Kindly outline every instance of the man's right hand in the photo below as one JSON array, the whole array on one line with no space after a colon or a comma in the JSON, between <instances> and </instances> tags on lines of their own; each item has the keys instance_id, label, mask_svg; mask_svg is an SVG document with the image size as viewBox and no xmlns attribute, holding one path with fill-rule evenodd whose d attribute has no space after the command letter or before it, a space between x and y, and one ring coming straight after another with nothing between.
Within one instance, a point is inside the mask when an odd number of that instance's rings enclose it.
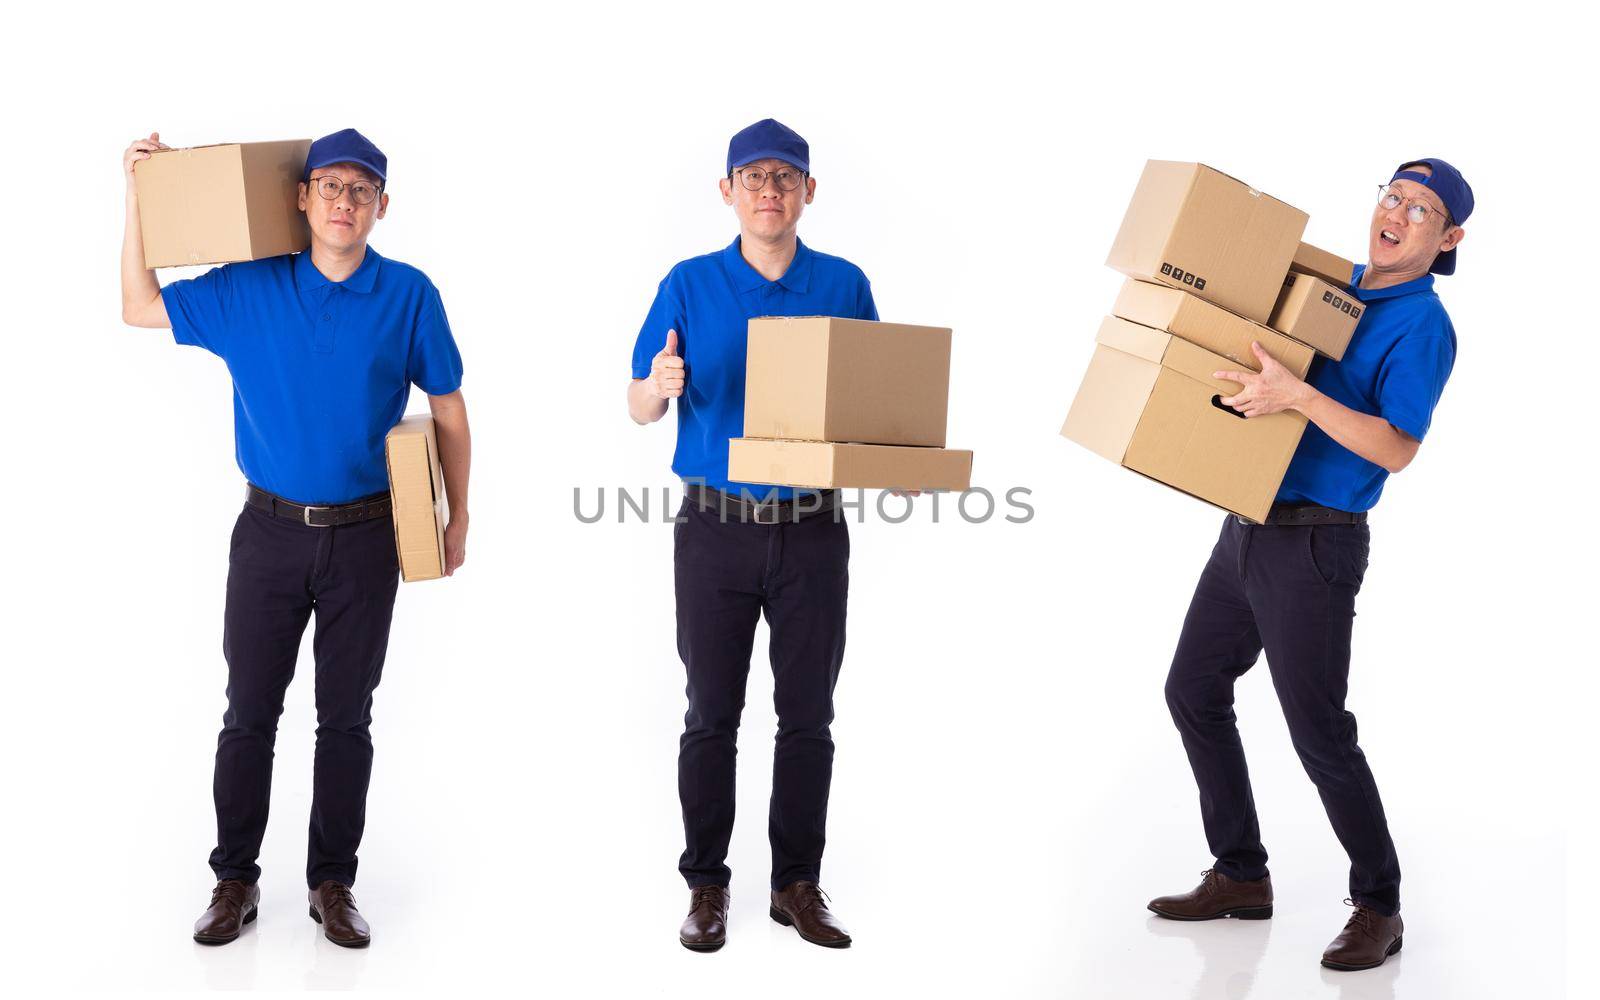
<instances>
[{"instance_id":1,"label":"man's right hand","mask_svg":"<svg viewBox=\"0 0 1600 1000\"><path fill-rule=\"evenodd\" d=\"M124 166L126 182L130 192L135 189L135 183L134 165L141 160L148 159L153 151L171 149L165 144L160 142L158 132L152 132L147 140L143 138L134 140L125 151L124 158Z\"/></svg>"},{"instance_id":2,"label":"man's right hand","mask_svg":"<svg viewBox=\"0 0 1600 1000\"><path fill-rule=\"evenodd\" d=\"M664 348L652 359L650 376L647 380L651 394L660 399L670 399L682 396L686 383L686 373L683 359L678 354L678 338L675 330L669 330Z\"/></svg>"}]
</instances>

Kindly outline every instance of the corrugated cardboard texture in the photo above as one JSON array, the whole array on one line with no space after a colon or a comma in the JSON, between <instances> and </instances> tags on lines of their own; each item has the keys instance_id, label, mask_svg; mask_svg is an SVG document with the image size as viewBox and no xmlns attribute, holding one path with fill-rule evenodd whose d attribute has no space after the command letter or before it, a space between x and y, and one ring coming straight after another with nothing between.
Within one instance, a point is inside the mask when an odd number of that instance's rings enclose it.
<instances>
[{"instance_id":1,"label":"corrugated cardboard texture","mask_svg":"<svg viewBox=\"0 0 1600 1000\"><path fill-rule=\"evenodd\" d=\"M747 437L943 447L946 437L951 335L950 329L824 317L767 317L749 320L744 433Z\"/></svg>"},{"instance_id":2,"label":"corrugated cardboard texture","mask_svg":"<svg viewBox=\"0 0 1600 1000\"><path fill-rule=\"evenodd\" d=\"M972 451L941 448L739 438L730 440L729 477L733 481L814 488L860 488L964 491L970 486Z\"/></svg>"},{"instance_id":3,"label":"corrugated cardboard texture","mask_svg":"<svg viewBox=\"0 0 1600 1000\"><path fill-rule=\"evenodd\" d=\"M251 260L304 250L309 244L309 229L297 203L297 185L311 140L219 145L159 151L134 165L146 266L150 268Z\"/></svg>"},{"instance_id":4,"label":"corrugated cardboard texture","mask_svg":"<svg viewBox=\"0 0 1600 1000\"><path fill-rule=\"evenodd\" d=\"M1291 264L1292 270L1317 277L1341 289L1348 288L1353 275L1354 264L1350 261L1301 241Z\"/></svg>"},{"instance_id":5,"label":"corrugated cardboard texture","mask_svg":"<svg viewBox=\"0 0 1600 1000\"><path fill-rule=\"evenodd\" d=\"M1365 306L1345 290L1314 276L1291 272L1286 278L1280 297L1268 322L1273 328L1311 347L1317 352L1335 360L1342 358Z\"/></svg>"},{"instance_id":6,"label":"corrugated cardboard texture","mask_svg":"<svg viewBox=\"0 0 1600 1000\"><path fill-rule=\"evenodd\" d=\"M1119 464L1237 514L1260 522L1266 516L1304 427L1304 418L1292 412L1247 419L1219 406L1218 398L1239 391L1239 384L1212 378L1210 372L1229 366L1227 360L1183 339L1110 317L1102 325L1095 354L1061 431L1062 435Z\"/></svg>"},{"instance_id":7,"label":"corrugated cardboard texture","mask_svg":"<svg viewBox=\"0 0 1600 1000\"><path fill-rule=\"evenodd\" d=\"M403 581L410 582L440 578L444 575L444 532L447 510L434 422L429 415L406 416L387 434L385 444L397 547Z\"/></svg>"},{"instance_id":8,"label":"corrugated cardboard texture","mask_svg":"<svg viewBox=\"0 0 1600 1000\"><path fill-rule=\"evenodd\" d=\"M1265 322L1271 312L1283 274L1287 271L1309 217L1304 213L1203 164L1148 160L1109 255L1106 264L1130 276L1181 288L1255 322Z\"/></svg>"},{"instance_id":9,"label":"corrugated cardboard texture","mask_svg":"<svg viewBox=\"0 0 1600 1000\"><path fill-rule=\"evenodd\" d=\"M1116 316L1150 327L1168 332L1254 371L1262 367L1251 349L1252 342L1259 342L1267 353L1302 379L1306 374L1315 354L1311 349L1267 327L1254 323L1183 291L1163 285L1130 279L1123 285L1112 311Z\"/></svg>"}]
</instances>

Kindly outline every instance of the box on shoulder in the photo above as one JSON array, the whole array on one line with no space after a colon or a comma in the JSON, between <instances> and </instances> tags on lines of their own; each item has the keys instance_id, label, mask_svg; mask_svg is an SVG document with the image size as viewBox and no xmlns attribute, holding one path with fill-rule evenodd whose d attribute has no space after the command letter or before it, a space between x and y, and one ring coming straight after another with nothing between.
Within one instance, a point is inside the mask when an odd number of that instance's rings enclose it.
<instances>
[{"instance_id":1,"label":"box on shoulder","mask_svg":"<svg viewBox=\"0 0 1600 1000\"><path fill-rule=\"evenodd\" d=\"M951 329L830 317L763 317L749 320L744 423L744 437L938 447L945 445L951 346Z\"/></svg>"},{"instance_id":2,"label":"box on shoulder","mask_svg":"<svg viewBox=\"0 0 1600 1000\"><path fill-rule=\"evenodd\" d=\"M1211 373L1228 365L1223 358L1174 335L1115 317L1106 317L1097 336L1096 350L1061 430L1063 436L1124 467L1256 522L1265 520L1304 429L1305 417L1290 411L1249 419L1221 404L1220 400L1240 390L1238 383L1215 379Z\"/></svg>"},{"instance_id":3,"label":"box on shoulder","mask_svg":"<svg viewBox=\"0 0 1600 1000\"><path fill-rule=\"evenodd\" d=\"M255 260L305 250L311 239L304 213L298 208L298 188L311 140L282 141L216 145L156 151L134 165L146 268Z\"/></svg>"},{"instance_id":4,"label":"box on shoulder","mask_svg":"<svg viewBox=\"0 0 1600 1000\"><path fill-rule=\"evenodd\" d=\"M428 415L412 415L402 419L386 434L385 451L389 477L393 520L402 579L407 583L444 577L444 532L448 512L434 420Z\"/></svg>"},{"instance_id":5,"label":"box on shoulder","mask_svg":"<svg viewBox=\"0 0 1600 1000\"><path fill-rule=\"evenodd\" d=\"M1296 252L1309 217L1303 212L1204 164L1150 160L1146 164L1107 259L1107 265L1130 276L1179 288L1255 322L1266 322L1276 300L1278 288Z\"/></svg>"},{"instance_id":6,"label":"box on shoulder","mask_svg":"<svg viewBox=\"0 0 1600 1000\"><path fill-rule=\"evenodd\" d=\"M1128 279L1124 284L1112 309L1114 315L1141 325L1168 332L1253 371L1259 371L1262 365L1252 350L1252 343L1259 343L1268 354L1300 378L1305 378L1315 353L1312 349L1271 328L1254 323L1184 291L1135 279Z\"/></svg>"},{"instance_id":7,"label":"box on shoulder","mask_svg":"<svg viewBox=\"0 0 1600 1000\"><path fill-rule=\"evenodd\" d=\"M1340 289L1347 289L1353 277L1354 263L1328 251L1322 250L1305 242L1301 242L1291 263L1291 270L1316 277Z\"/></svg>"},{"instance_id":8,"label":"box on shoulder","mask_svg":"<svg viewBox=\"0 0 1600 1000\"><path fill-rule=\"evenodd\" d=\"M841 488L964 491L970 487L973 452L935 447L894 446L823 441L754 439L749 437L730 440L728 476L732 481L818 489Z\"/></svg>"},{"instance_id":9,"label":"box on shoulder","mask_svg":"<svg viewBox=\"0 0 1600 1000\"><path fill-rule=\"evenodd\" d=\"M1269 320L1272 328L1334 360L1341 360L1365 308L1364 304L1345 289L1336 287L1319 278L1291 271L1286 277L1279 299Z\"/></svg>"}]
</instances>

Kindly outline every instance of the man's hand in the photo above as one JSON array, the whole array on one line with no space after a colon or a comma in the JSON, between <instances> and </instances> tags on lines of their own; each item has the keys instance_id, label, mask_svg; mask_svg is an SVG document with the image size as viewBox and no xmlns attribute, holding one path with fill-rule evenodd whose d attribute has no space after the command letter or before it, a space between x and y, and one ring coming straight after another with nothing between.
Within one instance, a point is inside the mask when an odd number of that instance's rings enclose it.
<instances>
[{"instance_id":1,"label":"man's hand","mask_svg":"<svg viewBox=\"0 0 1600 1000\"><path fill-rule=\"evenodd\" d=\"M1221 403L1240 412L1247 418L1272 414L1288 410L1301 410L1316 392L1267 353L1258 342L1253 342L1251 348L1263 367L1260 373L1222 370L1213 373L1213 377L1241 383L1243 387L1239 393L1219 399Z\"/></svg>"},{"instance_id":2,"label":"man's hand","mask_svg":"<svg viewBox=\"0 0 1600 1000\"><path fill-rule=\"evenodd\" d=\"M445 558L444 575L449 577L464 563L466 552L465 545L469 522L465 514L458 516L452 513L444 533L445 549Z\"/></svg>"},{"instance_id":3,"label":"man's hand","mask_svg":"<svg viewBox=\"0 0 1600 1000\"><path fill-rule=\"evenodd\" d=\"M678 354L678 338L675 330L669 330L664 348L652 359L650 376L646 380L650 393L657 398L664 400L682 396L686 382L686 374L683 360Z\"/></svg>"},{"instance_id":4,"label":"man's hand","mask_svg":"<svg viewBox=\"0 0 1600 1000\"><path fill-rule=\"evenodd\" d=\"M137 139L132 142L124 153L124 166L126 183L130 193L136 190L134 166L139 161L150 158L152 151L169 149L170 147L160 141L158 132L152 132L148 139Z\"/></svg>"}]
</instances>

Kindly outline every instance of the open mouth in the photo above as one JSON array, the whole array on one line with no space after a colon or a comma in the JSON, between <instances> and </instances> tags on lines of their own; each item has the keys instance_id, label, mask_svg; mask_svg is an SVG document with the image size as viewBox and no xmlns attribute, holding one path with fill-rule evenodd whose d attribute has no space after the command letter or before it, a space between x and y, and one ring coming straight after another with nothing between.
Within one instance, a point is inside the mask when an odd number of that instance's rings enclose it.
<instances>
[{"instance_id":1,"label":"open mouth","mask_svg":"<svg viewBox=\"0 0 1600 1000\"><path fill-rule=\"evenodd\" d=\"M1391 231L1387 230L1380 231L1380 239L1386 244L1392 246L1396 246L1400 245L1401 241L1399 237Z\"/></svg>"}]
</instances>

